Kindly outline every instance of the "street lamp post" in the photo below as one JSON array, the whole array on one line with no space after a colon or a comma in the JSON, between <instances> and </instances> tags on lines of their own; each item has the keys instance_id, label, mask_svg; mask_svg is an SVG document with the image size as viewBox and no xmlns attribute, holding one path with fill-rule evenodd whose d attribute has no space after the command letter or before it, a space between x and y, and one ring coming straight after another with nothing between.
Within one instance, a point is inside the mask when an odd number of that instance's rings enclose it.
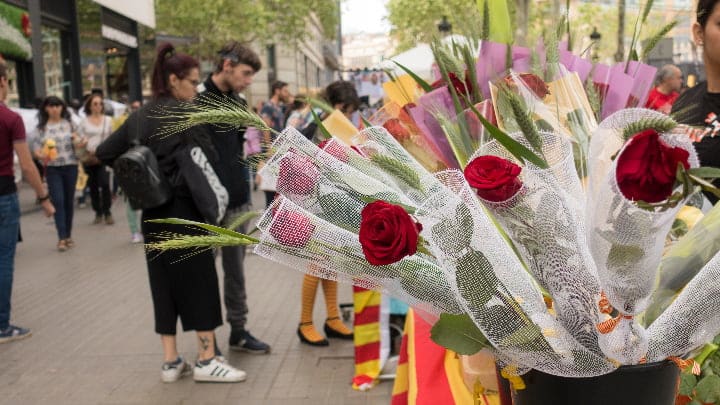
<instances>
[{"instance_id":1,"label":"street lamp post","mask_svg":"<svg viewBox=\"0 0 720 405\"><path fill-rule=\"evenodd\" d=\"M591 41L592 50L591 52L591 56L592 60L596 62L599 58L598 53L597 46L602 37L602 35L597 31L596 27L593 27L593 30L589 37Z\"/></svg>"},{"instance_id":2,"label":"street lamp post","mask_svg":"<svg viewBox=\"0 0 720 405\"><path fill-rule=\"evenodd\" d=\"M446 16L443 16L441 22L437 25L438 29L442 36L447 36L452 30L452 24L448 21Z\"/></svg>"}]
</instances>

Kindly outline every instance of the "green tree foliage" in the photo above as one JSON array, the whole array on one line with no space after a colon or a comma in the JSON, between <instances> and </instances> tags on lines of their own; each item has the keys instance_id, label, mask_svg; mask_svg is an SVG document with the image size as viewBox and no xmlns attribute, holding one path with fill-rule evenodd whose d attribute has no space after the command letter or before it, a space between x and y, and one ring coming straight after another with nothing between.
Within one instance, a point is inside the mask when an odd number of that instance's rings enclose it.
<instances>
[{"instance_id":1,"label":"green tree foliage","mask_svg":"<svg viewBox=\"0 0 720 405\"><path fill-rule=\"evenodd\" d=\"M433 37L437 37L439 34L437 25L445 15L453 28L453 33L464 35L479 39L481 31L481 18L475 1L461 0L391 0L387 2L388 20L391 25L391 35L398 40L397 52L401 52L413 47L418 43L430 43Z\"/></svg>"},{"instance_id":2,"label":"green tree foliage","mask_svg":"<svg viewBox=\"0 0 720 405\"><path fill-rule=\"evenodd\" d=\"M310 35L307 24L308 18L317 18L325 36L330 39L336 35L339 19L338 3L334 0L216 0L212 1L202 0L155 0L158 33L195 38L196 42L187 50L200 57L209 58L226 42L231 39L243 42L251 42L256 40L273 41L296 44Z\"/></svg>"}]
</instances>

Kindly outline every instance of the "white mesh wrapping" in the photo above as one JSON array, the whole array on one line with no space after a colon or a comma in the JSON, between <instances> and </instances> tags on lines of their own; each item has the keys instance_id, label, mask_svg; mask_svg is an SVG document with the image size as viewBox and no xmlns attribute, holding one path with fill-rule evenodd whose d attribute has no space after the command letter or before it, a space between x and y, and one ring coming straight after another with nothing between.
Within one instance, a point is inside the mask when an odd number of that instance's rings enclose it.
<instances>
[{"instance_id":1,"label":"white mesh wrapping","mask_svg":"<svg viewBox=\"0 0 720 405\"><path fill-rule=\"evenodd\" d=\"M624 314L635 315L646 308L649 296L652 291L665 242L665 238L673 223L676 213L682 207L683 203L661 212L653 212L637 207L634 202L626 199L621 193L618 187L615 172L618 159L614 159L602 182L590 181L598 187L597 194L588 197L587 218L589 244L598 269L598 273L601 286L613 306ZM698 167L698 160L689 138L671 135L663 135L661 139L672 146L682 147L690 153L690 167ZM599 172L591 172L591 176L601 174ZM621 149L617 157L623 153Z\"/></svg>"},{"instance_id":2,"label":"white mesh wrapping","mask_svg":"<svg viewBox=\"0 0 720 405\"><path fill-rule=\"evenodd\" d=\"M545 303L533 280L525 271L510 247L502 238L459 171L439 172L438 177L450 191L431 196L425 204L419 208L416 214L424 226L423 237L430 242L432 252L449 280L465 309L478 327L509 362L557 375L576 376L588 376L604 374L616 368L602 356L592 352L577 342L553 316L548 313Z\"/></svg>"},{"instance_id":3,"label":"white mesh wrapping","mask_svg":"<svg viewBox=\"0 0 720 405\"><path fill-rule=\"evenodd\" d=\"M440 268L420 254L409 257L391 265L381 266L370 265L365 259L356 234L343 229L321 219L284 198L280 197L274 201L258 222L258 228L262 233L261 240L254 251L259 255L318 277L349 283L370 289L378 290L404 301L417 308L437 317L441 312L460 314L460 309L451 293L451 289Z\"/></svg>"},{"instance_id":4,"label":"white mesh wrapping","mask_svg":"<svg viewBox=\"0 0 720 405\"><path fill-rule=\"evenodd\" d=\"M720 254L718 252L688 284L676 299L648 329L649 348L648 361L658 361L670 356L682 356L703 344L712 340L720 331L720 277Z\"/></svg>"},{"instance_id":5,"label":"white mesh wrapping","mask_svg":"<svg viewBox=\"0 0 720 405\"><path fill-rule=\"evenodd\" d=\"M615 157L622 146L622 129L639 119L656 117L652 111L637 109L618 112L602 123L591 140L588 192L585 196L575 169L571 144L561 135L542 132L543 154L551 168L543 170L526 163L520 176L523 186L516 196L500 204L480 200L460 172L451 170L431 175L382 128L367 128L353 139L361 154L334 140L321 150L292 128L284 131L273 144L275 155L268 160L260 175L278 179L277 190L282 194L260 218L261 242L254 248L257 254L313 275L378 290L398 298L433 317L443 313L467 313L496 349L502 363L517 365L520 370L537 369L554 375L585 377L609 373L620 364L634 364L647 354L649 362L684 353L712 337L720 327L720 288L713 288L720 272L720 260L717 256L700 272L670 308L645 332L631 316L643 310L654 282L665 239L677 209L655 212L643 211L620 195L615 179ZM423 226L421 236L432 256L419 253L387 266L372 266L366 261L357 235L363 208L374 199L406 206ZM601 321L596 300L602 290L621 316L608 333L598 334L596 324ZM376 153L393 159L420 176L420 189L371 159ZM664 135L663 141L690 151L690 167L699 165L688 139ZM490 154L514 160L502 147L491 141L474 155ZM536 282L547 288L553 298L557 315L548 310ZM492 219L496 217L529 268L525 267ZM513 137L528 146L517 133Z\"/></svg>"},{"instance_id":6,"label":"white mesh wrapping","mask_svg":"<svg viewBox=\"0 0 720 405\"><path fill-rule=\"evenodd\" d=\"M600 354L596 324L600 318L597 303L600 292L595 265L586 242L583 213L580 207L581 186L578 178L575 174L571 143L568 139L545 133L543 139L543 152L551 166L547 169L539 169L526 163L520 175L523 185L522 189L508 201L500 202L483 201L483 205L490 209L509 234L535 278L552 296L559 320L571 334L585 347ZM480 149L476 155L491 155L512 159L507 150L495 142L490 142Z\"/></svg>"},{"instance_id":7,"label":"white mesh wrapping","mask_svg":"<svg viewBox=\"0 0 720 405\"><path fill-rule=\"evenodd\" d=\"M376 153L391 157L406 165L422 179L422 190L417 190L411 187L400 179L394 178L394 184L409 198L417 205L421 204L428 196L441 191L442 187L419 162L418 162L399 144L397 140L390 135L384 127L369 127L360 132L353 138L353 142L365 155L370 156Z\"/></svg>"}]
</instances>

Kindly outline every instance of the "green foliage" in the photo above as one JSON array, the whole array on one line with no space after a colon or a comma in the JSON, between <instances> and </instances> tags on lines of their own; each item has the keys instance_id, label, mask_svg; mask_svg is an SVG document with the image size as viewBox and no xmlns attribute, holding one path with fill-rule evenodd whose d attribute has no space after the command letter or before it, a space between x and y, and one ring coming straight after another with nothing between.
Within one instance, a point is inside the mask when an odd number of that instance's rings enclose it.
<instances>
[{"instance_id":1,"label":"green foliage","mask_svg":"<svg viewBox=\"0 0 720 405\"><path fill-rule=\"evenodd\" d=\"M474 1L460 0L428 0L424 1L408 0L387 0L388 20L391 26L391 35L398 40L397 53L411 48L420 43L430 43L439 33L437 26L443 16L447 17L453 28L453 33L464 35L470 38L478 38L482 35L480 22L482 18Z\"/></svg>"},{"instance_id":2,"label":"green foliage","mask_svg":"<svg viewBox=\"0 0 720 405\"><path fill-rule=\"evenodd\" d=\"M472 355L491 345L486 338L473 322L467 314L457 315L443 313L431 329L431 339L437 344L464 355Z\"/></svg>"},{"instance_id":3,"label":"green foliage","mask_svg":"<svg viewBox=\"0 0 720 405\"><path fill-rule=\"evenodd\" d=\"M197 41L188 47L187 52L203 58L212 58L227 40L235 40L246 43L259 39L264 42L275 40L282 43L297 44L312 34L308 27L314 19L310 17L313 12L325 37L332 38L336 35L339 19L338 3L331 0L280 1L276 0L217 0L209 2L202 0L155 0L157 23L157 32L193 38Z\"/></svg>"}]
</instances>

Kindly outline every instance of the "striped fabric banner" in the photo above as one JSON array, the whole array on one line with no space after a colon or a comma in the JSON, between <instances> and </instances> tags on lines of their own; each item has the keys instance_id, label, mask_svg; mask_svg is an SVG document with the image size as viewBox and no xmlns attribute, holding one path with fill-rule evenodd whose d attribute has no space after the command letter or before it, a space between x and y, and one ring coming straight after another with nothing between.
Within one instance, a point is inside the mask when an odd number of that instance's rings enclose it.
<instances>
[{"instance_id":1,"label":"striped fabric banner","mask_svg":"<svg viewBox=\"0 0 720 405\"><path fill-rule=\"evenodd\" d=\"M497 395L479 395L477 402L473 402L472 394L464 385L460 361L456 354L434 343L430 338L431 325L415 315L412 309L407 314L400 354L392 396L391 405L433 405L437 404L490 405L501 405Z\"/></svg>"},{"instance_id":2,"label":"striped fabric banner","mask_svg":"<svg viewBox=\"0 0 720 405\"><path fill-rule=\"evenodd\" d=\"M353 288L354 322L355 369L352 387L357 390L364 391L374 386L382 368L389 355L390 348L389 343L389 310L386 300L379 292L368 290L355 286Z\"/></svg>"}]
</instances>

